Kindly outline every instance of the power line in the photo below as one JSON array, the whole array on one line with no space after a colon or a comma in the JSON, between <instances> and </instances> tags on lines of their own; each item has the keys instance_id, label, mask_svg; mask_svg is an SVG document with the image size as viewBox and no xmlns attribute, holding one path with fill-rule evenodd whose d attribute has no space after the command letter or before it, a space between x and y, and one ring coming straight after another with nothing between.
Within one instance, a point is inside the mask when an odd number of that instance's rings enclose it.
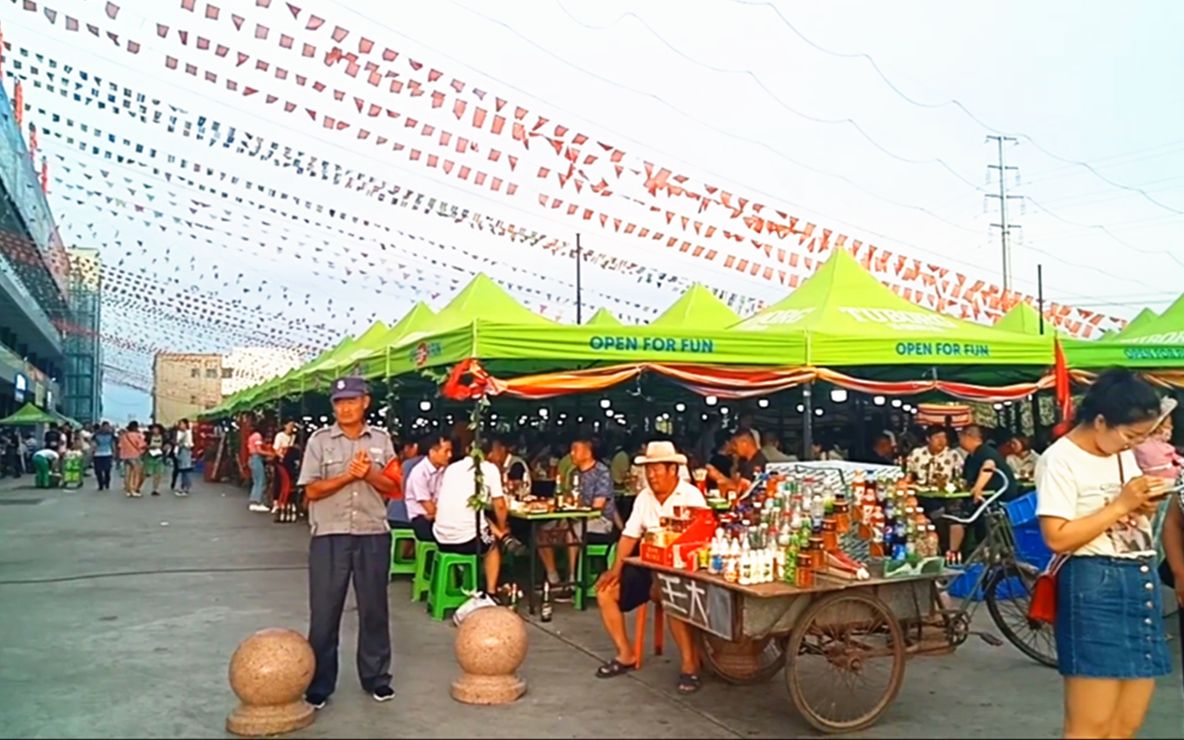
<instances>
[{"instance_id":1,"label":"power line","mask_svg":"<svg viewBox=\"0 0 1184 740\"><path fill-rule=\"evenodd\" d=\"M1059 215L1044 206L1039 201L1027 196L1027 201L1046 214L1064 223L1083 228L1100 231L1117 243L1133 251L1148 255L1165 255L1182 267L1184 267L1184 261L1171 250L1150 250L1137 247L1133 244L1119 237L1104 225L1098 224L1088 224L1070 220Z\"/></svg>"},{"instance_id":2,"label":"power line","mask_svg":"<svg viewBox=\"0 0 1184 740\"><path fill-rule=\"evenodd\" d=\"M664 37L646 21L631 10L621 14L610 24L598 26L587 23L576 17L566 8L561 0L555 0L559 8L578 25L594 31L608 31L627 17L632 17L672 52L696 65L719 73L745 76L749 78L780 106L789 112L805 120L826 125L846 125L852 128L877 149L897 161L915 165L939 165L954 177L977 192L983 192L983 188L961 174L942 158L915 159L894 152L872 137L857 121L850 117L832 119L817 117L801 111L789 105L768 86L755 71L747 68L739 69L731 69L713 65L687 54Z\"/></svg>"},{"instance_id":3,"label":"power line","mask_svg":"<svg viewBox=\"0 0 1184 740\"><path fill-rule=\"evenodd\" d=\"M1160 208L1176 214L1184 215L1184 211L1164 203L1154 198L1142 188L1124 185L1105 176L1088 162L1058 155L1045 147L1029 135L1022 132L1005 132L988 124L972 112L958 99L954 98L938 103L927 103L910 97L886 75L872 56L864 52L847 53L837 52L817 44L790 22L775 4L766 0L728 0L734 3L752 6L758 5L770 8L778 17L784 25L803 41L817 50L833 57L849 59L863 59L872 67L883 82L902 99L918 108L935 109L950 106L954 106L977 124L997 135L1004 135L1023 140L1050 158L1066 164L1085 169L1102 181L1116 188L1139 194L1147 201Z\"/></svg>"},{"instance_id":4,"label":"power line","mask_svg":"<svg viewBox=\"0 0 1184 740\"><path fill-rule=\"evenodd\" d=\"M449 0L456 6L493 24L501 27L553 58L587 75L610 85L656 102L703 127L729 138L756 146L776 156L793 165L822 176L840 181L873 198L897 207L920 212L953 228L977 235L979 230L951 221L924 206L899 201L873 191L845 175L820 168L801 161L761 140L742 135L718 126L675 105L661 96L617 81L581 66L552 51L519 31L511 25L454 0ZM358 12L364 18L368 17Z\"/></svg>"}]
</instances>

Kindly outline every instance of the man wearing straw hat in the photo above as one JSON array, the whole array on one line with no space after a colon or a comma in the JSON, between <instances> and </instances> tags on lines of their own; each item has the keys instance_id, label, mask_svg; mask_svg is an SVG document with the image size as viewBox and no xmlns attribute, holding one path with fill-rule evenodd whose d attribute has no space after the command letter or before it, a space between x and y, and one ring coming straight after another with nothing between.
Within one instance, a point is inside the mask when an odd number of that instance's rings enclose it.
<instances>
[{"instance_id":1,"label":"man wearing straw hat","mask_svg":"<svg viewBox=\"0 0 1184 740\"><path fill-rule=\"evenodd\" d=\"M598 669L597 677L610 678L635 670L639 656L635 655L627 633L624 615L653 598L651 573L647 569L626 565L624 560L633 555L646 532L659 528L663 517L674 517L676 507L706 508L706 502L701 492L693 485L681 479L679 471L687 462L686 456L677 452L672 442L655 441L647 444L644 453L635 459L635 464L643 466L647 485L637 496L617 546L616 558L610 569L602 575L597 584L597 598L603 623L617 650L616 657ZM681 665L678 686L680 693L689 694L699 690L701 683L696 664L692 628L684 622L673 618L669 623L672 634L681 654Z\"/></svg>"}]
</instances>

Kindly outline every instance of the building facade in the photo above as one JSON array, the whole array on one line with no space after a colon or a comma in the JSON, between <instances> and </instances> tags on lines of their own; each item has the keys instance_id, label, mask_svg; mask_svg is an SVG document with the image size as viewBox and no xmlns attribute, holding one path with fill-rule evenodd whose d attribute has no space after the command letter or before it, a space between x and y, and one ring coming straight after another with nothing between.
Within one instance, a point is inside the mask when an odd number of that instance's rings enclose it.
<instances>
[{"instance_id":1,"label":"building facade","mask_svg":"<svg viewBox=\"0 0 1184 740\"><path fill-rule=\"evenodd\" d=\"M154 357L153 380L153 420L166 426L171 426L183 418L195 419L198 414L219 404L223 398L222 387L224 376L223 357L219 354L185 354L159 353Z\"/></svg>"},{"instance_id":2,"label":"building facade","mask_svg":"<svg viewBox=\"0 0 1184 740\"><path fill-rule=\"evenodd\" d=\"M59 412L63 408L61 388L67 365L63 334L70 322L67 278L69 259L62 244L34 164L36 153L27 149L18 114L4 89L0 87L0 172L0 416L6 415L27 402Z\"/></svg>"},{"instance_id":3,"label":"building facade","mask_svg":"<svg viewBox=\"0 0 1184 740\"><path fill-rule=\"evenodd\" d=\"M70 253L69 307L72 320L71 329L63 335L66 363L63 393L63 414L85 424L101 421L102 413L103 357L101 337L101 264L97 249L72 249Z\"/></svg>"}]
</instances>

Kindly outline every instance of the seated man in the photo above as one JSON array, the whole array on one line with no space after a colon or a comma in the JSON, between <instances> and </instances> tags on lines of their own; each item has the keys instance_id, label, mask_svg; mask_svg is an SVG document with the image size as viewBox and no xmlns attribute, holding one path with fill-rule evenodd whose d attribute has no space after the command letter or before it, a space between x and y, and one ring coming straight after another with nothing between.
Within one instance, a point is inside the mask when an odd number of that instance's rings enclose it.
<instances>
[{"instance_id":1,"label":"seated man","mask_svg":"<svg viewBox=\"0 0 1184 740\"><path fill-rule=\"evenodd\" d=\"M483 555L487 596L496 597L501 561L498 542L508 534L508 508L503 490L500 467L505 458L505 448L487 441L483 446L485 458L480 467L482 478L482 496L486 505L492 506L495 521L489 522L483 511L470 508L469 503L476 490L476 469L472 457L464 456L444 469L439 484L433 533L441 553L478 554Z\"/></svg>"},{"instance_id":2,"label":"seated man","mask_svg":"<svg viewBox=\"0 0 1184 740\"><path fill-rule=\"evenodd\" d=\"M616 541L616 531L619 527L611 474L608 467L595 457L595 443L592 439L580 436L571 443L570 452L575 467L574 486L579 491L580 505L599 510L602 516L586 523L587 542L591 544L610 544ZM554 547L539 548L538 554L545 568L548 580L553 586L559 582ZM574 583L580 549L578 545L568 547L568 574L567 583ZM557 521L558 528L563 530L567 542L577 541L568 522ZM560 597L567 598L567 593L561 593Z\"/></svg>"},{"instance_id":3,"label":"seated man","mask_svg":"<svg viewBox=\"0 0 1184 740\"><path fill-rule=\"evenodd\" d=\"M404 500L411 527L415 533L416 539L422 542L434 542L433 525L436 518L439 486L444 470L448 467L452 452L451 439L445 435L435 434L424 438L421 443L428 453L412 468L404 483Z\"/></svg>"},{"instance_id":4,"label":"seated man","mask_svg":"<svg viewBox=\"0 0 1184 740\"><path fill-rule=\"evenodd\" d=\"M635 554L639 542L647 531L659 528L662 517L674 517L675 507L706 508L706 501L695 486L679 479L679 467L686 464L686 457L676 451L673 444L668 442L651 442L635 463L643 465L647 486L637 496L632 513L622 532L615 560L610 569L602 575L597 584L597 598L603 623L617 650L616 657L598 669L597 676L605 679L636 669L637 659L627 633L624 614L657 597L649 570L624 564L625 559ZM678 619L670 619L669 627L682 656L678 689L683 694L695 693L701 686L701 680L697 672L692 627Z\"/></svg>"}]
</instances>

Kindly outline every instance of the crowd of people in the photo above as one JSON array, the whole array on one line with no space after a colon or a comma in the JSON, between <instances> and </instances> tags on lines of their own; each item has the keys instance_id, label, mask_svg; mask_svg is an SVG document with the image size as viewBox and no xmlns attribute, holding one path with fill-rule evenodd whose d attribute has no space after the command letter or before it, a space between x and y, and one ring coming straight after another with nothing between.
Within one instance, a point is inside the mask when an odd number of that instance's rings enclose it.
<instances>
[{"instance_id":1,"label":"crowd of people","mask_svg":"<svg viewBox=\"0 0 1184 740\"><path fill-rule=\"evenodd\" d=\"M125 496L135 498L141 497L145 484L150 482L150 494L159 497L167 471L171 473L169 490L179 497L188 496L192 488L192 475L194 468L194 441L193 430L188 419L183 419L170 429L155 423L143 431L137 421L130 421L124 428L116 429L107 421L76 428L69 424L49 425L39 441L30 431L23 434L14 429L0 435L0 475L18 477L35 469L40 460L60 480L70 459L78 460L79 473L93 469L97 491L110 490L113 472L117 469L122 478Z\"/></svg>"}]
</instances>

